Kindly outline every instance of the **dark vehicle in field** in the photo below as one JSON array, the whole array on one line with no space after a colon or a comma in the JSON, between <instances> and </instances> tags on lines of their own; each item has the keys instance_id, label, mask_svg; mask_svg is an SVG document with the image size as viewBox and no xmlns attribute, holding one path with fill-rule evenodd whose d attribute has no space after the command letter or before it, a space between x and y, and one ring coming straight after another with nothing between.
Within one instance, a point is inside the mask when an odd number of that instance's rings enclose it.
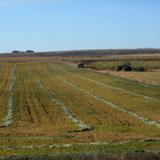
<instances>
[{"instance_id":1,"label":"dark vehicle in field","mask_svg":"<svg viewBox=\"0 0 160 160\"><path fill-rule=\"evenodd\" d=\"M84 63L79 63L77 67L78 68L84 68L84 66L85 68Z\"/></svg>"},{"instance_id":2,"label":"dark vehicle in field","mask_svg":"<svg viewBox=\"0 0 160 160\"><path fill-rule=\"evenodd\" d=\"M118 66L117 69L117 71L128 71L126 72L131 71L137 71L144 72L145 70L145 68L144 67L140 67L136 68L137 67L132 67L131 64L126 62L126 63L123 64Z\"/></svg>"}]
</instances>

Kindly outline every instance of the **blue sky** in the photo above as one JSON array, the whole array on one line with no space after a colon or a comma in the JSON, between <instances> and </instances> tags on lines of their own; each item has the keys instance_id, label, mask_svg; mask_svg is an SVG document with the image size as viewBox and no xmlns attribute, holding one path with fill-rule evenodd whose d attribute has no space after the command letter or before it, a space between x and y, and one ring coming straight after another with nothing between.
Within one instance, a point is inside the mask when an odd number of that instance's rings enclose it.
<instances>
[{"instance_id":1,"label":"blue sky","mask_svg":"<svg viewBox=\"0 0 160 160\"><path fill-rule=\"evenodd\" d=\"M117 48L147 48L151 47L160 48L160 0L0 0L0 52L8 52L14 50L23 50L32 49L36 51L72 50L79 49L94 49Z\"/></svg>"}]
</instances>

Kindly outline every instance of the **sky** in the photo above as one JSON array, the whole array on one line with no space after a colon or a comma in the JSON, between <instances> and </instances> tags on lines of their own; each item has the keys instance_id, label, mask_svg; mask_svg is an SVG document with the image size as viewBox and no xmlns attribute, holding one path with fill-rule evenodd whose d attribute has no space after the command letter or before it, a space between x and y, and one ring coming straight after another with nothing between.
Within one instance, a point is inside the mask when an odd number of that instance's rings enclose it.
<instances>
[{"instance_id":1,"label":"sky","mask_svg":"<svg viewBox=\"0 0 160 160\"><path fill-rule=\"evenodd\" d=\"M19 50L24 51L30 49L37 51L46 51L69 50L92 49L101 49L124 48L160 48L160 0L0 0L0 52L9 52L13 50Z\"/></svg>"}]
</instances>

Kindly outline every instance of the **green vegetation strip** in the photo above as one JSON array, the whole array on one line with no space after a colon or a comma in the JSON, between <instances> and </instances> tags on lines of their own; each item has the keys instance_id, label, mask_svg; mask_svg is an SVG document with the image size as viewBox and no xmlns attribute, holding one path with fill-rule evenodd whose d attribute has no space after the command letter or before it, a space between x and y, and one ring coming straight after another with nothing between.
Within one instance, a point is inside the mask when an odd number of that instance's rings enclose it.
<instances>
[{"instance_id":1,"label":"green vegetation strip","mask_svg":"<svg viewBox=\"0 0 160 160\"><path fill-rule=\"evenodd\" d=\"M60 147L66 148L70 148L76 146L74 147L79 146L101 146L114 145L112 146L119 145L126 145L134 143L138 144L143 143L158 143L160 140L160 138L145 138L147 139L135 140L122 141L112 142L104 142L100 141L100 142L82 143L77 143L61 144L52 144L38 145L34 145L18 146L13 146L15 145L9 146L0 146L0 150L13 150L22 149L20 150L27 149L39 149L44 148L48 149L55 148L62 148Z\"/></svg>"}]
</instances>

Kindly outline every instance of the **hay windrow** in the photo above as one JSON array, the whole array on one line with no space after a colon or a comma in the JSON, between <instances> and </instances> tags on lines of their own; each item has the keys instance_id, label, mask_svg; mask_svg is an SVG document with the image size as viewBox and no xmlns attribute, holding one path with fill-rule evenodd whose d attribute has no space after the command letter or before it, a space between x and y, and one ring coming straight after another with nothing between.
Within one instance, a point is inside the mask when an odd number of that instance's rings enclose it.
<instances>
[{"instance_id":1,"label":"hay windrow","mask_svg":"<svg viewBox=\"0 0 160 160\"><path fill-rule=\"evenodd\" d=\"M12 71L12 78L13 78L9 89L10 95L8 99L7 112L7 114L3 121L3 123L0 127L7 127L11 125L12 125L13 121L13 111L14 113L13 104L13 99L15 87L16 79L16 66L15 66Z\"/></svg>"}]
</instances>

